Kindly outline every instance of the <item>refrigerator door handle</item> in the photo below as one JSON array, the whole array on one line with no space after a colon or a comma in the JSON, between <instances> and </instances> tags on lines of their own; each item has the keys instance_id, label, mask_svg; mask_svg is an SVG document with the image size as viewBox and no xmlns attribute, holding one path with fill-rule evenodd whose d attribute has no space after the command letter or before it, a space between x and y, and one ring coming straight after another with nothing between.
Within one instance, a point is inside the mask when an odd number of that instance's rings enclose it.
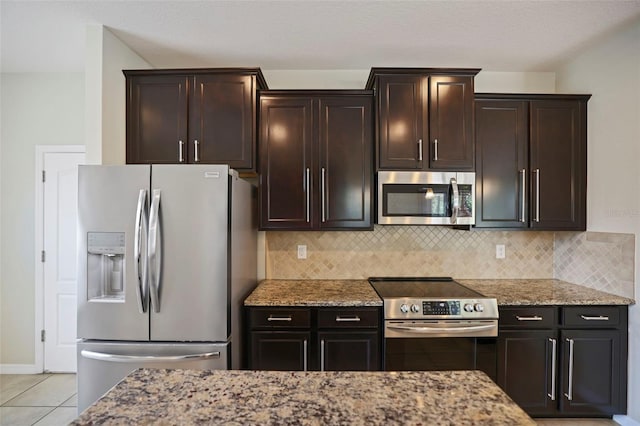
<instances>
[{"instance_id":1,"label":"refrigerator door handle","mask_svg":"<svg viewBox=\"0 0 640 426\"><path fill-rule=\"evenodd\" d=\"M160 211L161 192L158 188L153 190L149 221L149 231L148 256L150 288L151 303L153 307L153 311L157 313L160 312L159 287L160 287L162 258L162 234L161 225L159 217Z\"/></svg>"},{"instance_id":2,"label":"refrigerator door handle","mask_svg":"<svg viewBox=\"0 0 640 426\"><path fill-rule=\"evenodd\" d=\"M200 360L205 359L220 358L221 354L219 351L171 356L150 356L128 355L111 354L86 350L81 350L81 357L102 361L124 363L147 363L170 362L179 362L193 360Z\"/></svg>"},{"instance_id":3,"label":"refrigerator door handle","mask_svg":"<svg viewBox=\"0 0 640 426\"><path fill-rule=\"evenodd\" d=\"M141 242L146 241L148 233L148 221L146 205L147 201L147 191L144 189L140 189L136 214L134 248L135 262L134 260L135 273L137 280L136 292L138 301L139 313L145 313L147 308L148 293L147 260L146 253L142 253L143 247Z\"/></svg>"}]
</instances>

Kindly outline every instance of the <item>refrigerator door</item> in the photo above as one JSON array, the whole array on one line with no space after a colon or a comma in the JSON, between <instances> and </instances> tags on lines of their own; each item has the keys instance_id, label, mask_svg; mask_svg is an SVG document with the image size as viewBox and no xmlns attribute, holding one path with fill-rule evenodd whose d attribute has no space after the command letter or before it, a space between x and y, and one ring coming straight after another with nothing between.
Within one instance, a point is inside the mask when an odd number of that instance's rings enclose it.
<instances>
[{"instance_id":1,"label":"refrigerator door","mask_svg":"<svg viewBox=\"0 0 640 426\"><path fill-rule=\"evenodd\" d=\"M111 340L149 340L148 314L146 310L145 256L146 244L146 202L150 179L150 165L104 166L81 165L79 169L78 190L78 297L77 338Z\"/></svg>"},{"instance_id":2,"label":"refrigerator door","mask_svg":"<svg viewBox=\"0 0 640 426\"><path fill-rule=\"evenodd\" d=\"M151 302L150 337L152 341L227 341L229 334L228 246L229 210L229 168L225 165L152 165L152 186L149 228L149 275Z\"/></svg>"},{"instance_id":3,"label":"refrigerator door","mask_svg":"<svg viewBox=\"0 0 640 426\"><path fill-rule=\"evenodd\" d=\"M134 343L112 342L79 342L77 346L78 360L77 388L78 392L78 415L108 391L131 372L138 368L198 369L203 370L225 370L228 366L228 359L229 343L208 344L192 343Z\"/></svg>"}]
</instances>

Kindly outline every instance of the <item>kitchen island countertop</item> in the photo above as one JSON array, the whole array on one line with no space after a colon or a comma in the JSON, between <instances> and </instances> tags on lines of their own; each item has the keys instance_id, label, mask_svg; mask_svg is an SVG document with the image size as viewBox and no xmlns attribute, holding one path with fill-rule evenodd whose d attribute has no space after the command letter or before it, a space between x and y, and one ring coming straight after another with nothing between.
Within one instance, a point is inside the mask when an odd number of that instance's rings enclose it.
<instances>
[{"instance_id":1,"label":"kitchen island countertop","mask_svg":"<svg viewBox=\"0 0 640 426\"><path fill-rule=\"evenodd\" d=\"M267 371L219 371L138 369L134 371L76 419L71 425L106 424L147 424L176 425L180 424L271 425L297 424L304 425L380 425L398 424L447 425L536 425L534 421L482 372L474 371L396 372L289 372Z\"/></svg>"}]
</instances>

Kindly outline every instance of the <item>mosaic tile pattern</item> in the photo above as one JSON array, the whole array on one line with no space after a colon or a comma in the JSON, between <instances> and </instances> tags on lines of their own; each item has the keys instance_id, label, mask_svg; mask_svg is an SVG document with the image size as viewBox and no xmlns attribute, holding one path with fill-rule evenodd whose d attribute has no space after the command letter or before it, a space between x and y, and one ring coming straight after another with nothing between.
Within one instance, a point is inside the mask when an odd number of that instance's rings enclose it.
<instances>
[{"instance_id":1,"label":"mosaic tile pattern","mask_svg":"<svg viewBox=\"0 0 640 426\"><path fill-rule=\"evenodd\" d=\"M577 233L559 232L555 234L554 253L554 277L563 280L582 285L586 287L630 298L634 298L634 276L635 236L631 234L592 232Z\"/></svg>"},{"instance_id":2,"label":"mosaic tile pattern","mask_svg":"<svg viewBox=\"0 0 640 426\"><path fill-rule=\"evenodd\" d=\"M266 233L266 279L364 279L371 276L451 276L459 278L553 278L553 260L554 234L550 232L494 231L471 231L455 230L447 227L411 226L384 226L376 225L373 231L347 232L304 232L270 231ZM308 259L304 260L297 259L297 244L307 244ZM506 259L495 259L495 244L504 244L506 248Z\"/></svg>"}]
</instances>

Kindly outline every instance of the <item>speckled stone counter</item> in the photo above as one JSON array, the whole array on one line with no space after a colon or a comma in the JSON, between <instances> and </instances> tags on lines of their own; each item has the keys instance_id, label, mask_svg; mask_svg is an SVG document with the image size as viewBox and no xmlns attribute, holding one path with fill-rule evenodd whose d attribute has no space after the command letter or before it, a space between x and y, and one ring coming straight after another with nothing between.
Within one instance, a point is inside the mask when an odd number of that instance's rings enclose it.
<instances>
[{"instance_id":1,"label":"speckled stone counter","mask_svg":"<svg viewBox=\"0 0 640 426\"><path fill-rule=\"evenodd\" d=\"M534 421L483 373L475 371L407 372L287 372L265 371L216 371L139 369L132 373L76 419L72 425L107 424L150 424L173 425L191 424L240 425L462 425L536 425Z\"/></svg>"},{"instance_id":2,"label":"speckled stone counter","mask_svg":"<svg viewBox=\"0 0 640 426\"><path fill-rule=\"evenodd\" d=\"M635 300L595 290L582 286L554 279L459 279L458 282L488 297L495 297L499 305L627 305L634 304Z\"/></svg>"},{"instance_id":3,"label":"speckled stone counter","mask_svg":"<svg viewBox=\"0 0 640 426\"><path fill-rule=\"evenodd\" d=\"M367 280L263 280L244 302L244 306L320 306L324 307L339 306L382 306L382 301Z\"/></svg>"}]
</instances>

